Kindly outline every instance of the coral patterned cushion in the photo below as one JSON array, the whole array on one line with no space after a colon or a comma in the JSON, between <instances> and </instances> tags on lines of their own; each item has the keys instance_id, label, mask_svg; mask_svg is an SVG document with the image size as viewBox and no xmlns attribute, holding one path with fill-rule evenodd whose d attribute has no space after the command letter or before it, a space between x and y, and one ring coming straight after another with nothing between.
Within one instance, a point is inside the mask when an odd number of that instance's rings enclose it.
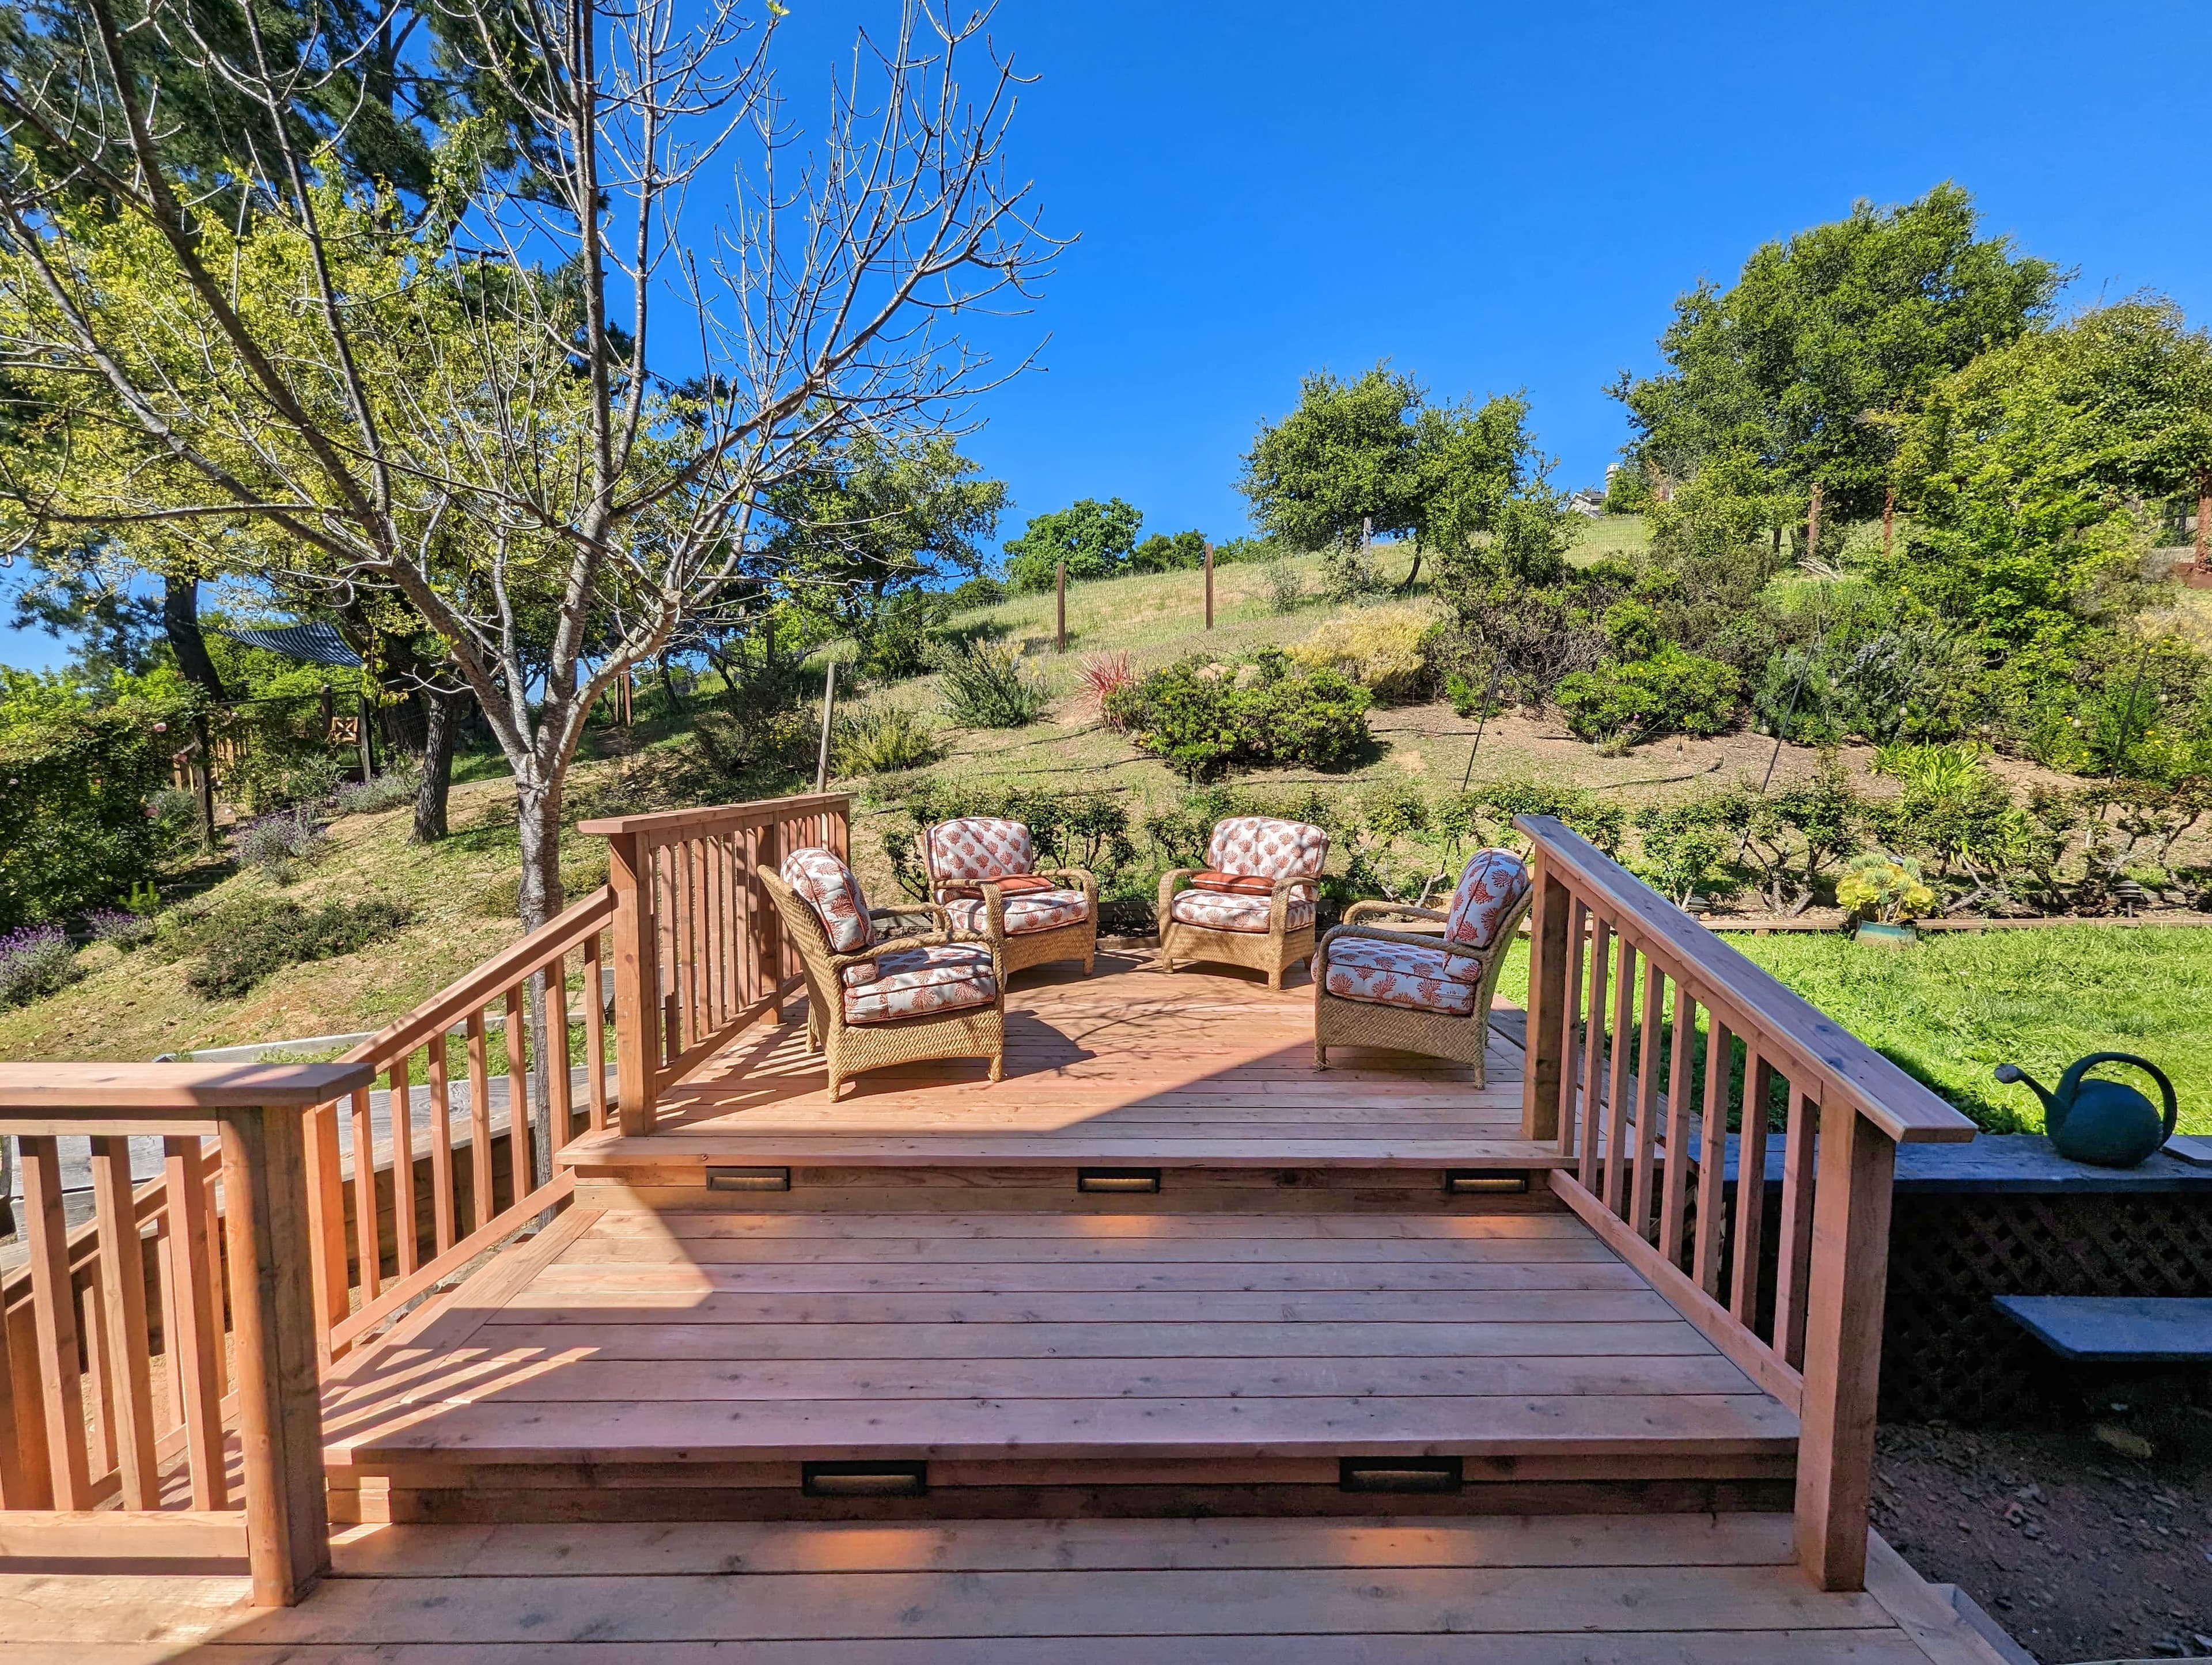
<instances>
[{"instance_id":1,"label":"coral patterned cushion","mask_svg":"<svg viewBox=\"0 0 2212 1665\"><path fill-rule=\"evenodd\" d=\"M1445 1015L1467 1016L1473 1012L1476 990L1466 979L1480 975L1480 963L1462 957L1448 957L1442 950L1354 937L1338 937L1327 945L1323 987L1328 994L1348 1000Z\"/></svg>"},{"instance_id":2,"label":"coral patterned cushion","mask_svg":"<svg viewBox=\"0 0 2212 1665\"><path fill-rule=\"evenodd\" d=\"M792 852L781 864L781 876L797 895L807 902L819 919L832 951L840 954L862 951L875 941L875 932L861 889L851 869L831 851L822 848L805 848Z\"/></svg>"},{"instance_id":3,"label":"coral patterned cushion","mask_svg":"<svg viewBox=\"0 0 2212 1665\"><path fill-rule=\"evenodd\" d=\"M1217 823L1209 841L1206 860L1207 868L1234 875L1276 878L1320 874L1330 842L1326 832L1318 827L1267 817L1238 817Z\"/></svg>"},{"instance_id":4,"label":"coral patterned cushion","mask_svg":"<svg viewBox=\"0 0 2212 1665\"><path fill-rule=\"evenodd\" d=\"M1218 892L1271 896L1274 880L1259 876L1235 874L1212 870L1201 870L1191 875L1190 883L1193 888Z\"/></svg>"},{"instance_id":5,"label":"coral patterned cushion","mask_svg":"<svg viewBox=\"0 0 2212 1665\"><path fill-rule=\"evenodd\" d=\"M1510 850L1491 848L1477 852L1468 861L1455 895L1446 925L1446 935L1452 940L1480 950L1491 947L1503 923L1529 890L1532 882L1523 862Z\"/></svg>"},{"instance_id":6,"label":"coral patterned cushion","mask_svg":"<svg viewBox=\"0 0 2212 1665\"><path fill-rule=\"evenodd\" d=\"M927 863L933 884L945 889L971 884L975 881L1030 874L1035 866L1034 843L1029 829L1020 822L1000 817L968 817L932 825L926 833Z\"/></svg>"},{"instance_id":7,"label":"coral patterned cushion","mask_svg":"<svg viewBox=\"0 0 2212 1665\"><path fill-rule=\"evenodd\" d=\"M1080 923L1088 916L1088 902L1081 892L1047 888L1006 896L1003 918L1008 936L1031 933ZM945 904L956 931L981 934L986 928L986 902L981 899L955 899Z\"/></svg>"},{"instance_id":8,"label":"coral patterned cushion","mask_svg":"<svg viewBox=\"0 0 2212 1665\"><path fill-rule=\"evenodd\" d=\"M1178 922L1221 930L1266 933L1270 928L1272 896L1188 889L1175 894L1170 905L1172 917ZM1288 898L1285 929L1294 932L1312 924L1316 905L1311 898L1294 893Z\"/></svg>"},{"instance_id":9,"label":"coral patterned cushion","mask_svg":"<svg viewBox=\"0 0 2212 1665\"><path fill-rule=\"evenodd\" d=\"M955 944L886 951L876 962L878 975L872 981L844 990L846 1020L857 1024L884 1023L933 1013L990 1005L999 996L988 949L975 945Z\"/></svg>"}]
</instances>

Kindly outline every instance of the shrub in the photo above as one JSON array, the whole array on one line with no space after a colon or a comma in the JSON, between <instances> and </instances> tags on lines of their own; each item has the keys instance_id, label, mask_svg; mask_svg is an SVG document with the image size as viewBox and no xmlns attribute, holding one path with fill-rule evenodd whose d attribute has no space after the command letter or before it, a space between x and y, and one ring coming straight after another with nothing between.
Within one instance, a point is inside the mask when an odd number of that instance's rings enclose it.
<instances>
[{"instance_id":1,"label":"shrub","mask_svg":"<svg viewBox=\"0 0 2212 1665\"><path fill-rule=\"evenodd\" d=\"M1370 690L1380 702L1401 702L1425 696L1428 682L1425 643L1431 621L1409 607L1383 606L1363 610L1324 623L1289 651L1293 659L1304 667L1332 669Z\"/></svg>"},{"instance_id":2,"label":"shrub","mask_svg":"<svg viewBox=\"0 0 2212 1665\"><path fill-rule=\"evenodd\" d=\"M1282 559L1282 551L1273 538L1239 537L1221 541L1215 545L1214 563L1217 568L1231 564L1263 562L1271 564Z\"/></svg>"},{"instance_id":3,"label":"shrub","mask_svg":"<svg viewBox=\"0 0 2212 1665\"><path fill-rule=\"evenodd\" d=\"M889 682L920 675L927 668L933 632L949 617L950 605L942 596L928 592L908 591L893 594L881 603L862 627L854 632L858 645L858 668L867 676Z\"/></svg>"},{"instance_id":4,"label":"shrub","mask_svg":"<svg viewBox=\"0 0 2212 1665\"><path fill-rule=\"evenodd\" d=\"M64 932L58 926L24 927L0 938L0 1007L22 1005L58 991L80 975L75 955Z\"/></svg>"},{"instance_id":5,"label":"shrub","mask_svg":"<svg viewBox=\"0 0 2212 1665\"><path fill-rule=\"evenodd\" d=\"M222 783L227 793L242 801L256 816L295 805L326 802L346 776L348 765L335 753L325 749L301 754L265 744L251 749L225 771Z\"/></svg>"},{"instance_id":6,"label":"shrub","mask_svg":"<svg viewBox=\"0 0 2212 1665\"><path fill-rule=\"evenodd\" d=\"M152 942L158 928L155 921L145 915L125 908L100 908L87 915L83 922L88 934L93 940L108 942L125 952Z\"/></svg>"},{"instance_id":7,"label":"shrub","mask_svg":"<svg viewBox=\"0 0 2212 1665\"><path fill-rule=\"evenodd\" d=\"M410 922L408 914L395 902L374 898L351 904L333 902L312 910L283 898L264 898L211 911L197 921L190 935L200 951L201 963L186 975L187 986L205 1000L242 997L260 980L292 964L337 957L390 937Z\"/></svg>"},{"instance_id":8,"label":"shrub","mask_svg":"<svg viewBox=\"0 0 2212 1665\"><path fill-rule=\"evenodd\" d=\"M1023 670L1018 649L1012 644L978 640L969 642L964 649L945 650L935 660L945 692L947 714L955 723L964 727L1003 729L1024 726L1039 718L1048 699L1041 682Z\"/></svg>"},{"instance_id":9,"label":"shrub","mask_svg":"<svg viewBox=\"0 0 2212 1665\"><path fill-rule=\"evenodd\" d=\"M410 764L365 781L342 781L330 795L331 808L339 816L376 813L414 803L420 789L421 777L419 765Z\"/></svg>"},{"instance_id":10,"label":"shrub","mask_svg":"<svg viewBox=\"0 0 2212 1665\"><path fill-rule=\"evenodd\" d=\"M1869 851L1851 859L1836 890L1839 905L1848 911L1888 924L1918 918L1936 904L1936 892L1923 881L1918 865L1911 858Z\"/></svg>"},{"instance_id":11,"label":"shrub","mask_svg":"<svg viewBox=\"0 0 2212 1665\"><path fill-rule=\"evenodd\" d=\"M1291 561L1275 556L1267 561L1261 570L1269 609L1277 615L1287 615L1297 611L1307 599L1303 575Z\"/></svg>"},{"instance_id":12,"label":"shrub","mask_svg":"<svg viewBox=\"0 0 2212 1665\"><path fill-rule=\"evenodd\" d=\"M1127 808L1111 792L959 782L950 785L927 781L915 786L900 806L904 820L882 836L895 877L911 896L927 898L927 887L918 842L920 829L929 823L968 816L996 816L1020 821L1030 829L1040 867L1073 866L1089 870L1099 879L1102 896L1120 890L1134 853Z\"/></svg>"},{"instance_id":13,"label":"shrub","mask_svg":"<svg viewBox=\"0 0 2212 1665\"><path fill-rule=\"evenodd\" d=\"M1110 696L1125 688L1133 685L1137 679L1129 653L1124 650L1085 657L1081 662L1080 675L1086 692L1097 701L1109 726L1120 727L1118 721L1106 711Z\"/></svg>"},{"instance_id":14,"label":"shrub","mask_svg":"<svg viewBox=\"0 0 2212 1665\"><path fill-rule=\"evenodd\" d=\"M1202 532L1193 529L1170 536L1158 533L1137 544L1129 555L1127 571L1139 574L1195 569L1203 566L1206 541Z\"/></svg>"},{"instance_id":15,"label":"shrub","mask_svg":"<svg viewBox=\"0 0 2212 1665\"><path fill-rule=\"evenodd\" d=\"M1322 592L1328 599L1338 603L1355 602L1381 592L1385 586L1374 564L1369 546L1357 539L1344 538L1332 543L1322 551Z\"/></svg>"},{"instance_id":16,"label":"shrub","mask_svg":"<svg viewBox=\"0 0 2212 1665\"><path fill-rule=\"evenodd\" d=\"M948 593L946 602L948 611L957 613L975 611L999 604L1006 599L1006 585L995 579L982 574L966 579Z\"/></svg>"},{"instance_id":17,"label":"shrub","mask_svg":"<svg viewBox=\"0 0 2212 1665\"><path fill-rule=\"evenodd\" d=\"M561 866L560 874L564 899L571 903L608 883L609 859L603 851L598 854L581 856ZM489 918L514 918L519 915L521 875L514 872L487 885L479 895L479 907Z\"/></svg>"},{"instance_id":18,"label":"shrub","mask_svg":"<svg viewBox=\"0 0 2212 1665\"><path fill-rule=\"evenodd\" d=\"M1299 668L1280 650L1263 650L1239 662L1212 662L1193 658L1152 672L1109 699L1109 717L1132 734L1143 749L1164 758L1192 781L1217 779L1231 767L1270 763L1330 769L1352 762L1370 741L1364 714L1372 699L1368 692L1333 670Z\"/></svg>"},{"instance_id":19,"label":"shrub","mask_svg":"<svg viewBox=\"0 0 2212 1665\"><path fill-rule=\"evenodd\" d=\"M840 713L830 739L833 769L841 775L888 774L922 767L943 755L936 731L916 712L897 705L856 713Z\"/></svg>"},{"instance_id":20,"label":"shrub","mask_svg":"<svg viewBox=\"0 0 2212 1665\"><path fill-rule=\"evenodd\" d=\"M1726 805L1719 799L1702 799L1666 806L1649 806L1638 811L1633 820L1639 835L1640 850L1630 866L1641 877L1686 911L1698 898L1733 888L1721 869L1730 842L1725 823Z\"/></svg>"},{"instance_id":21,"label":"shrub","mask_svg":"<svg viewBox=\"0 0 2212 1665\"><path fill-rule=\"evenodd\" d=\"M1856 852L1869 807L1839 763L1829 756L1812 781L1764 793L1741 784L1721 800L1722 814L1737 840L1737 861L1749 869L1765 901L1774 913L1794 917L1811 904L1819 884L1836 865Z\"/></svg>"},{"instance_id":22,"label":"shrub","mask_svg":"<svg viewBox=\"0 0 2212 1665\"><path fill-rule=\"evenodd\" d=\"M1589 790L1550 780L1509 779L1482 787L1471 794L1474 827L1490 842L1520 849L1526 842L1511 825L1516 816L1542 815L1555 817L1609 855L1618 852L1628 820L1624 807Z\"/></svg>"},{"instance_id":23,"label":"shrub","mask_svg":"<svg viewBox=\"0 0 2212 1665\"><path fill-rule=\"evenodd\" d=\"M1554 696L1572 732L1586 740L1626 739L1631 742L1674 732L1701 736L1715 734L1728 725L1735 713L1740 684L1736 672L1727 665L1686 652L1669 642L1649 658L1574 673L1560 681Z\"/></svg>"},{"instance_id":24,"label":"shrub","mask_svg":"<svg viewBox=\"0 0 2212 1665\"><path fill-rule=\"evenodd\" d=\"M313 859L325 844L328 834L310 806L305 805L260 817L240 828L234 835L234 851L240 866L257 869L278 884L290 883L299 865Z\"/></svg>"},{"instance_id":25,"label":"shrub","mask_svg":"<svg viewBox=\"0 0 2212 1665\"><path fill-rule=\"evenodd\" d=\"M0 933L32 922L57 921L112 899L153 876L174 843L174 823L150 811L149 800L169 783L169 757L179 745L183 707L132 699L106 708L43 711L31 719L0 725ZM185 829L196 823L197 808L191 806Z\"/></svg>"}]
</instances>

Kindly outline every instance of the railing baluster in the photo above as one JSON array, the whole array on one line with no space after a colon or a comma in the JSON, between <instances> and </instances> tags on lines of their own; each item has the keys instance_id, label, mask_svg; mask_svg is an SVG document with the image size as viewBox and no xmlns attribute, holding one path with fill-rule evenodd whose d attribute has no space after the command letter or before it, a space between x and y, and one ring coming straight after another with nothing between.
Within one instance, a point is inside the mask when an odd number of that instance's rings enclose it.
<instances>
[{"instance_id":1,"label":"railing baluster","mask_svg":"<svg viewBox=\"0 0 2212 1665\"><path fill-rule=\"evenodd\" d=\"M1692 1278L1708 1297L1720 1297L1723 1266L1720 1250L1725 1210L1724 1177L1727 1145L1727 1110L1734 1040L1729 1024L1719 1009L1709 1008L1704 1098L1699 1134L1699 1165Z\"/></svg>"},{"instance_id":2,"label":"railing baluster","mask_svg":"<svg viewBox=\"0 0 2212 1665\"><path fill-rule=\"evenodd\" d=\"M350 1310L350 1293L343 1216L344 1200L337 1103L333 1102L307 1111L304 1127L313 1292L319 1323L325 1333Z\"/></svg>"},{"instance_id":3,"label":"railing baluster","mask_svg":"<svg viewBox=\"0 0 2212 1665\"><path fill-rule=\"evenodd\" d=\"M1784 1157L1782 1207L1778 1248L1778 1285L1772 1341L1775 1351L1794 1367L1802 1365L1804 1354L1807 1287L1812 1249L1813 1206L1815 1157L1814 1116L1808 1094L1795 1081L1790 1084L1789 1109Z\"/></svg>"},{"instance_id":4,"label":"railing baluster","mask_svg":"<svg viewBox=\"0 0 2212 1665\"><path fill-rule=\"evenodd\" d=\"M96 1267L88 1267L82 1285L75 1291L80 1302L77 1325L80 1346L84 1353L86 1378L84 1397L89 1421L89 1469L95 1486L103 1486L118 1467L109 1370L106 1305Z\"/></svg>"},{"instance_id":5,"label":"railing baluster","mask_svg":"<svg viewBox=\"0 0 2212 1665\"><path fill-rule=\"evenodd\" d=\"M378 1201L370 1094L365 1088L351 1095L351 1124L354 1171L355 1218L358 1282L364 1301L375 1298L381 1286L380 1210Z\"/></svg>"},{"instance_id":6,"label":"railing baluster","mask_svg":"<svg viewBox=\"0 0 2212 1665\"><path fill-rule=\"evenodd\" d=\"M1734 1217L1729 1311L1735 1322L1748 1330L1755 1325L1764 1231L1766 1113L1774 1072L1756 1040L1747 1046L1739 1125L1737 1188Z\"/></svg>"},{"instance_id":7,"label":"railing baluster","mask_svg":"<svg viewBox=\"0 0 2212 1665\"><path fill-rule=\"evenodd\" d=\"M590 1130L602 1131L606 1126L607 1097L605 1081L605 1007L599 933L594 930L582 945L583 960L585 1048Z\"/></svg>"},{"instance_id":8,"label":"railing baluster","mask_svg":"<svg viewBox=\"0 0 2212 1665\"><path fill-rule=\"evenodd\" d=\"M1625 1173L1629 1137L1627 1118L1630 1107L1630 1075L1632 1066L1632 1039L1638 957L1626 933L1616 938L1616 957L1607 1091L1603 1201L1615 1215L1626 1217Z\"/></svg>"},{"instance_id":9,"label":"railing baluster","mask_svg":"<svg viewBox=\"0 0 2212 1665\"><path fill-rule=\"evenodd\" d=\"M527 1030L523 983L519 982L506 992L506 1049L507 1066L511 1202L519 1202L534 1188L531 1182L532 1172L528 1086Z\"/></svg>"},{"instance_id":10,"label":"railing baluster","mask_svg":"<svg viewBox=\"0 0 2212 1665\"><path fill-rule=\"evenodd\" d=\"M1665 979L1656 963L1648 957L1644 960L1644 981L1638 1063L1638 1090L1637 1095L1637 1134L1628 1223L1637 1236L1649 1239L1652 1235L1654 1208L1655 1155L1658 1139L1658 1060Z\"/></svg>"},{"instance_id":11,"label":"railing baluster","mask_svg":"<svg viewBox=\"0 0 2212 1665\"><path fill-rule=\"evenodd\" d=\"M424 1047L427 1092L426 1113L430 1127L431 1188L434 1253L444 1254L458 1239L459 1232L451 1116L448 1060L442 1035Z\"/></svg>"},{"instance_id":12,"label":"railing baluster","mask_svg":"<svg viewBox=\"0 0 2212 1665\"><path fill-rule=\"evenodd\" d=\"M65 1511L92 1508L80 1352L57 1141L52 1135L24 1135L19 1140L43 1407L52 1506Z\"/></svg>"},{"instance_id":13,"label":"railing baluster","mask_svg":"<svg viewBox=\"0 0 2212 1665\"><path fill-rule=\"evenodd\" d=\"M465 1020L466 1067L469 1076L472 1187L471 1227L481 1230L499 1211L495 1207L487 1036L483 1011L479 1008L470 1011Z\"/></svg>"},{"instance_id":14,"label":"railing baluster","mask_svg":"<svg viewBox=\"0 0 2212 1665\"><path fill-rule=\"evenodd\" d=\"M1601 915L1596 915L1592 939L1589 994L1582 1056L1582 1144L1578 1177L1584 1188L1595 1190L1601 1144L1603 1089L1606 1050L1604 1029L1611 936L1610 922Z\"/></svg>"},{"instance_id":15,"label":"railing baluster","mask_svg":"<svg viewBox=\"0 0 2212 1665\"><path fill-rule=\"evenodd\" d=\"M546 1091L553 1151L564 1147L573 1135L566 958L565 953L556 956L540 975L544 1028L548 1054L546 1060Z\"/></svg>"},{"instance_id":16,"label":"railing baluster","mask_svg":"<svg viewBox=\"0 0 2212 1665\"><path fill-rule=\"evenodd\" d=\"M388 1116L391 1136L393 1207L397 1273L403 1278L415 1272L419 1263L419 1224L416 1193L410 1056L404 1055L392 1064L388 1081Z\"/></svg>"},{"instance_id":17,"label":"railing baluster","mask_svg":"<svg viewBox=\"0 0 2212 1665\"><path fill-rule=\"evenodd\" d=\"M206 1511L229 1507L223 1439L219 1361L222 1348L222 1310L210 1299L214 1261L200 1136L193 1134L164 1138L164 1154L175 1304L165 1311L166 1343L176 1362L179 1389L177 1405L185 1431L185 1449L192 1508Z\"/></svg>"},{"instance_id":18,"label":"railing baluster","mask_svg":"<svg viewBox=\"0 0 2212 1665\"><path fill-rule=\"evenodd\" d=\"M160 1489L155 1455L143 1242L136 1214L127 1138L100 1135L91 1140L91 1176L98 1235L98 1275L102 1309L109 1410L123 1507L141 1511L158 1507Z\"/></svg>"},{"instance_id":19,"label":"railing baluster","mask_svg":"<svg viewBox=\"0 0 2212 1665\"><path fill-rule=\"evenodd\" d=\"M1658 1249L1669 1265L1681 1267L1690 1164L1689 1143L1691 1083L1697 1006L1683 982L1674 982L1666 1133L1666 1156L1662 1176Z\"/></svg>"},{"instance_id":20,"label":"railing baluster","mask_svg":"<svg viewBox=\"0 0 2212 1665\"><path fill-rule=\"evenodd\" d=\"M1585 1041L1582 1017L1586 936L1591 921L1587 906L1577 896L1569 907L1565 939L1566 965L1565 991L1560 1011L1562 1028L1559 1089L1561 1155L1578 1157L1589 1143L1588 1130L1583 1127L1577 1092Z\"/></svg>"}]
</instances>

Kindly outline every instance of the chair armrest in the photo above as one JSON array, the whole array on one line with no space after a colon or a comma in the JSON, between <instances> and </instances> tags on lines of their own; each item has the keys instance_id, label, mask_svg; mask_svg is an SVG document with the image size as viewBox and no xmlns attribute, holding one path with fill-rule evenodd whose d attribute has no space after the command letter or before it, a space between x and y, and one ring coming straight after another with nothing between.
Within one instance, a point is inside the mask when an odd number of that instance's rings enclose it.
<instances>
[{"instance_id":1,"label":"chair armrest","mask_svg":"<svg viewBox=\"0 0 2212 1665\"><path fill-rule=\"evenodd\" d=\"M1173 897L1199 870L1187 867L1170 869L1161 876L1158 905L1158 925L1164 929L1169 921Z\"/></svg>"},{"instance_id":2,"label":"chair armrest","mask_svg":"<svg viewBox=\"0 0 2212 1665\"><path fill-rule=\"evenodd\" d=\"M1344 914L1342 922L1346 925L1357 924L1362 918L1375 915L1412 916L1440 923L1447 922L1448 915L1444 913L1413 904L1385 900L1369 899L1354 902Z\"/></svg>"},{"instance_id":3,"label":"chair armrest","mask_svg":"<svg viewBox=\"0 0 2212 1665\"><path fill-rule=\"evenodd\" d=\"M1033 870L1034 876L1054 878L1076 881L1079 888L1095 890L1097 880L1090 871L1076 867L1051 867Z\"/></svg>"}]
</instances>

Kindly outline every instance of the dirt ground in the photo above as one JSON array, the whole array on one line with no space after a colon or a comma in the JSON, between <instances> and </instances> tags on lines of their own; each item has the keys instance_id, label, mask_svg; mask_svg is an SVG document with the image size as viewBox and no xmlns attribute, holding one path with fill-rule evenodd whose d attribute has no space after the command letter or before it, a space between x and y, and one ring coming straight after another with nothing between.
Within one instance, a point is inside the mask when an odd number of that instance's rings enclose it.
<instances>
[{"instance_id":1,"label":"dirt ground","mask_svg":"<svg viewBox=\"0 0 2212 1665\"><path fill-rule=\"evenodd\" d=\"M1878 1443L1874 1525L1927 1579L1960 1585L2042 1663L2212 1656L2212 1407L2142 1406L2057 1431L1966 1431L1941 1426L1884 1426ZM2100 1425L2116 1432L2124 1451L2095 1437Z\"/></svg>"}]
</instances>

